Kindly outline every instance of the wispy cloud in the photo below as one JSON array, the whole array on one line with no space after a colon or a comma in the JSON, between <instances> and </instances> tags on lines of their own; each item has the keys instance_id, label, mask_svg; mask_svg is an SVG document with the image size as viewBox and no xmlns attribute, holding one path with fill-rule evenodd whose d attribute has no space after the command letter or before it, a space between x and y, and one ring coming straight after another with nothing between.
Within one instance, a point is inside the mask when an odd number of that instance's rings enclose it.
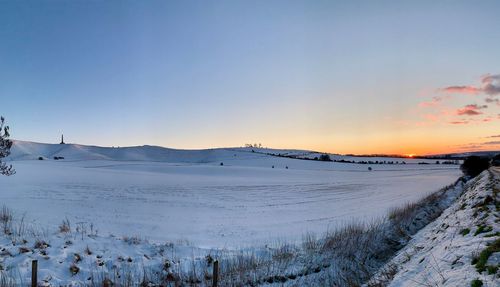
<instances>
[{"instance_id":1,"label":"wispy cloud","mask_svg":"<svg viewBox=\"0 0 500 287\"><path fill-rule=\"evenodd\" d=\"M488 142L481 143L484 145L500 145L500 141L490 141Z\"/></svg>"},{"instance_id":2,"label":"wispy cloud","mask_svg":"<svg viewBox=\"0 0 500 287\"><path fill-rule=\"evenodd\" d=\"M500 94L500 86L496 86L492 84L489 84L483 89L485 93L492 96Z\"/></svg>"},{"instance_id":3,"label":"wispy cloud","mask_svg":"<svg viewBox=\"0 0 500 287\"><path fill-rule=\"evenodd\" d=\"M438 96L434 96L436 97L432 97L432 100L426 102L422 102L417 105L420 107L424 107L422 108L430 107L434 107L440 104L443 100L443 98Z\"/></svg>"},{"instance_id":4,"label":"wispy cloud","mask_svg":"<svg viewBox=\"0 0 500 287\"><path fill-rule=\"evenodd\" d=\"M500 106L500 99L496 98L491 98L489 97L485 99L485 102L488 103L495 103L495 104Z\"/></svg>"},{"instance_id":5,"label":"wispy cloud","mask_svg":"<svg viewBox=\"0 0 500 287\"><path fill-rule=\"evenodd\" d=\"M478 79L478 84L474 85L456 85L435 89L436 94L428 100L419 102L416 112L422 119L414 123L418 126L428 126L444 124L459 125L479 125L500 120L500 114L496 115L493 107L500 106L500 97L496 97L500 94L500 74L486 74ZM464 106L457 106L463 99L458 98L460 94L474 95L476 99L480 96L484 102L480 103L469 104Z\"/></svg>"},{"instance_id":6,"label":"wispy cloud","mask_svg":"<svg viewBox=\"0 0 500 287\"><path fill-rule=\"evenodd\" d=\"M455 146L459 148L459 150L465 150L463 151L470 150L475 150L479 149L484 148L482 145L473 143L468 143L470 144L465 144L457 145Z\"/></svg>"},{"instance_id":7,"label":"wispy cloud","mask_svg":"<svg viewBox=\"0 0 500 287\"><path fill-rule=\"evenodd\" d=\"M485 116L487 117L466 118L458 119L448 118L447 121L448 124L457 125L479 124L484 123L492 122L496 120L496 118L491 116Z\"/></svg>"},{"instance_id":8,"label":"wispy cloud","mask_svg":"<svg viewBox=\"0 0 500 287\"><path fill-rule=\"evenodd\" d=\"M500 134L498 135L494 135L486 137L487 138L500 138Z\"/></svg>"},{"instance_id":9,"label":"wispy cloud","mask_svg":"<svg viewBox=\"0 0 500 287\"><path fill-rule=\"evenodd\" d=\"M494 75L488 74L481 76L481 82L485 84L494 82L495 81L500 81L500 74Z\"/></svg>"},{"instance_id":10,"label":"wispy cloud","mask_svg":"<svg viewBox=\"0 0 500 287\"><path fill-rule=\"evenodd\" d=\"M439 89L442 92L449 94L473 94L471 95L479 94L481 91L481 89L473 86L451 86Z\"/></svg>"},{"instance_id":11,"label":"wispy cloud","mask_svg":"<svg viewBox=\"0 0 500 287\"><path fill-rule=\"evenodd\" d=\"M465 115L472 116L484 114L479 110L485 109L489 106L485 105L482 105L480 106L476 104L470 104L468 105L467 105L463 108L457 110L456 113L458 115Z\"/></svg>"},{"instance_id":12,"label":"wispy cloud","mask_svg":"<svg viewBox=\"0 0 500 287\"><path fill-rule=\"evenodd\" d=\"M487 74L481 77L481 85L477 86L469 85L460 85L450 86L443 88L437 89L443 93L452 94L469 94L476 95L482 93L491 96L495 96L500 94L500 74L493 75Z\"/></svg>"},{"instance_id":13,"label":"wispy cloud","mask_svg":"<svg viewBox=\"0 0 500 287\"><path fill-rule=\"evenodd\" d=\"M500 147L500 141L488 141L486 142L475 142L464 144L455 145L461 150L486 150L497 149L497 147Z\"/></svg>"},{"instance_id":14,"label":"wispy cloud","mask_svg":"<svg viewBox=\"0 0 500 287\"><path fill-rule=\"evenodd\" d=\"M455 125L460 125L467 124L470 122L468 121L465 120L461 121L452 121L448 123Z\"/></svg>"}]
</instances>

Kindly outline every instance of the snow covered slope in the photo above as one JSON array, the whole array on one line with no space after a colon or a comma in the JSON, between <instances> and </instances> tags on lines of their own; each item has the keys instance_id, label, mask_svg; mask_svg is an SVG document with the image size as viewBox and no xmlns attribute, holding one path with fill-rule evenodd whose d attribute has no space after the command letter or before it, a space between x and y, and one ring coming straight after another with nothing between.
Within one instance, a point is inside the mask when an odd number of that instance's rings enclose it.
<instances>
[{"instance_id":1,"label":"snow covered slope","mask_svg":"<svg viewBox=\"0 0 500 287\"><path fill-rule=\"evenodd\" d=\"M15 140L8 160L18 161L21 160L35 160L41 157L45 159L51 159L55 157L64 157L66 161L99 160L130 161L166 162L175 163L218 163L229 160L237 165L255 165L255 162L263 159L271 159L276 160L276 155L281 155L282 162L286 162L290 160L296 161L292 157L305 158L312 159L321 155L321 153L313 151L289 149L249 148L238 147L234 148L222 148L191 150L175 149L149 145L126 147L104 147L74 144L49 144ZM363 161L391 161L400 163L403 161L408 164L426 163L434 164L436 160L431 160L403 158L391 158L340 156L341 155L330 154L331 158L338 160ZM302 165L311 166L306 160Z\"/></svg>"},{"instance_id":2,"label":"snow covered slope","mask_svg":"<svg viewBox=\"0 0 500 287\"><path fill-rule=\"evenodd\" d=\"M408 164L376 164L369 173L366 165L360 164L304 160L275 156L269 154L296 155L302 157L314 157L319 154L310 151L269 149L227 148L200 150L179 150L150 146L111 148L70 144L62 145L15 141L10 159L17 171L16 176L0 178L0 202L21 213L26 211L42 225L57 225L64 216L74 221L95 223L102 232L124 235L147 234L151 240L176 240L185 239L203 246L241 246L285 237L290 240L300 239L306 231L321 233L345 221L371 219L385 215L387 210L403 203L416 200L454 181L461 174L457 165L418 164L417 160L406 159ZM52 160L56 156L65 160ZM36 160L41 156L47 160Z\"/></svg>"},{"instance_id":3,"label":"snow covered slope","mask_svg":"<svg viewBox=\"0 0 500 287\"><path fill-rule=\"evenodd\" d=\"M49 158L58 157L63 157L68 160L108 160L131 161L152 161L175 162L188 162L205 163L223 159L234 155L234 151L230 149L183 150L178 150L155 146L117 147L103 147L74 144L49 144L21 141L14 141L12 152L9 158L12 160L33 160L39 157ZM241 150L247 153L249 152L243 149Z\"/></svg>"},{"instance_id":4,"label":"snow covered slope","mask_svg":"<svg viewBox=\"0 0 500 287\"><path fill-rule=\"evenodd\" d=\"M417 233L407 246L399 252L397 256L386 265L384 272L375 277L386 283L379 285L376 279L373 286L384 286L388 285L393 287L412 286L500 286L500 274L498 269L500 262L500 217L499 213L500 179L500 168L492 168L468 183L463 195L436 220ZM392 282L387 282L392 278Z\"/></svg>"}]
</instances>

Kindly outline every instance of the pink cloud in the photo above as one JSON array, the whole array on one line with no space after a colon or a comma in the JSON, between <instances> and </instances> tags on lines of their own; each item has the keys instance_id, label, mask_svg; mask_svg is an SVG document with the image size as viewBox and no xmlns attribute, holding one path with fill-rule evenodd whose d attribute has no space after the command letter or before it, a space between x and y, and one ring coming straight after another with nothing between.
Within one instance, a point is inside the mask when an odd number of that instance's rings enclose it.
<instances>
[{"instance_id":1,"label":"pink cloud","mask_svg":"<svg viewBox=\"0 0 500 287\"><path fill-rule=\"evenodd\" d=\"M451 86L439 89L441 92L449 94L467 94L476 95L482 93L491 96L495 96L500 94L500 74L495 75L487 74L481 77L481 86L461 85Z\"/></svg>"},{"instance_id":2,"label":"pink cloud","mask_svg":"<svg viewBox=\"0 0 500 287\"><path fill-rule=\"evenodd\" d=\"M452 121L448 123L456 125L464 124L468 124L469 122L464 120L462 121Z\"/></svg>"},{"instance_id":3,"label":"pink cloud","mask_svg":"<svg viewBox=\"0 0 500 287\"><path fill-rule=\"evenodd\" d=\"M496 120L496 118L491 116L486 116L488 117L480 118L473 118L454 120L447 123L457 125L462 124L479 124L487 122L491 122Z\"/></svg>"},{"instance_id":4,"label":"pink cloud","mask_svg":"<svg viewBox=\"0 0 500 287\"><path fill-rule=\"evenodd\" d=\"M440 91L441 91L448 94L470 94L475 95L480 93L481 91L481 89L473 86L448 86L450 87L441 88Z\"/></svg>"},{"instance_id":5,"label":"pink cloud","mask_svg":"<svg viewBox=\"0 0 500 287\"><path fill-rule=\"evenodd\" d=\"M457 110L456 113L458 115L465 115L472 116L484 114L479 110L484 109L485 109L489 106L485 105L479 106L476 104L469 104L471 105L467 105L463 108Z\"/></svg>"},{"instance_id":6,"label":"pink cloud","mask_svg":"<svg viewBox=\"0 0 500 287\"><path fill-rule=\"evenodd\" d=\"M435 96L429 101L427 101L419 103L419 107L432 107L439 106L445 99L449 99L451 97L449 96L442 97L440 96Z\"/></svg>"},{"instance_id":7,"label":"pink cloud","mask_svg":"<svg viewBox=\"0 0 500 287\"><path fill-rule=\"evenodd\" d=\"M500 106L500 98L495 97L500 94L500 74L493 75L488 74L482 76L478 85L455 85L436 89L440 94L436 95L428 100L418 103L418 107L414 111L421 117L421 121L414 123L419 126L442 124L464 125L469 124L477 125L495 121L500 119L500 115L491 115L492 110L485 110L489 106ZM460 107L453 107L447 105L452 103L447 100L457 97L460 94L473 95L482 97L486 104L471 104ZM420 96L426 95L422 93ZM432 113L428 113L429 109Z\"/></svg>"},{"instance_id":8,"label":"pink cloud","mask_svg":"<svg viewBox=\"0 0 500 287\"><path fill-rule=\"evenodd\" d=\"M440 118L440 116L438 115L431 114L428 114L424 115L424 118L428 120L433 122L437 122Z\"/></svg>"}]
</instances>

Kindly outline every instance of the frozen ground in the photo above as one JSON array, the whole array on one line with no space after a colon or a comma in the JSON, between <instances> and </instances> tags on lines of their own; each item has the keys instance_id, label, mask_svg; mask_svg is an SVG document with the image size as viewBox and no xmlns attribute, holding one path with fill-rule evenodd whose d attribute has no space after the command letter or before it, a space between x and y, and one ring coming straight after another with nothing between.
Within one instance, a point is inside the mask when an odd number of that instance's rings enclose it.
<instances>
[{"instance_id":1,"label":"frozen ground","mask_svg":"<svg viewBox=\"0 0 500 287\"><path fill-rule=\"evenodd\" d=\"M399 251L397 255L389 262L383 270L392 270L392 272L379 273L375 278L381 280L384 284L367 286L388 286L393 287L414 286L500 286L500 223L499 214L500 168L491 168L490 171L485 171L466 185L464 194L438 218L417 233L405 248ZM473 280L477 281L475 285L471 285Z\"/></svg>"},{"instance_id":2,"label":"frozen ground","mask_svg":"<svg viewBox=\"0 0 500 287\"><path fill-rule=\"evenodd\" d=\"M315 155L306 151L252 150L242 148L189 151L175 150L147 146L130 148L105 148L74 145L49 145L16 141L11 159L17 171L16 176L0 178L0 202L20 213L26 212L28 219L42 226L50 226L53 230L66 217L72 222L93 223L102 235L113 234L117 236L136 235L154 241L189 242L193 245L207 248L238 247L262 244L278 240L298 240L307 232L322 233L340 224L354 220L368 220L385 215L390 208L416 200L454 181L461 174L456 165L418 165L422 160L405 160L408 164L370 165L374 170L369 172L366 165L300 160L270 156L258 152L307 155ZM54 161L52 156L65 156L64 160ZM402 161L403 159L368 159L373 160ZM34 160L41 155L45 160Z\"/></svg>"},{"instance_id":3,"label":"frozen ground","mask_svg":"<svg viewBox=\"0 0 500 287\"><path fill-rule=\"evenodd\" d=\"M106 148L75 145L50 145L16 141L10 160L17 170L16 176L0 178L0 202L15 211L12 219L7 211L0 210L0 282L23 286L29 283L31 260L39 260L39 282L44 286L101 286L105 277L120 285L136 285L147 278L151 282L180 282L210 287L211 266L207 254L220 260L226 286L232 286L233 271L252 276L300 271L295 269L323 262L322 252L311 257L286 242L300 240L309 230L319 234L351 220L366 221L387 214L388 209L416 200L454 181L461 174L455 165L419 164L423 160L377 158L356 158L331 155L334 159L396 162L400 164L357 164L313 161L272 156L268 153L313 158L321 155L314 152L295 150L271 150L238 148L186 151L147 146L126 148ZM63 232L58 227L66 217L71 223L71 228ZM56 161L53 157L65 157Z\"/></svg>"}]
</instances>

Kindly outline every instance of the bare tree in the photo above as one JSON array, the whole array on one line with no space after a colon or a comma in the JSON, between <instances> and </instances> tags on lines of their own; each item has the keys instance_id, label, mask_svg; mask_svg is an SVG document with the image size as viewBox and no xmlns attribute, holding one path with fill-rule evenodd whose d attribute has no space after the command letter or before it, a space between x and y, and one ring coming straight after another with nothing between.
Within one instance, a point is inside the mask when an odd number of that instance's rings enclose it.
<instances>
[{"instance_id":1,"label":"bare tree","mask_svg":"<svg viewBox=\"0 0 500 287\"><path fill-rule=\"evenodd\" d=\"M8 126L6 126L4 117L0 117L0 171L0 175L4 175L9 176L15 174L15 170L13 169L12 165L8 165L4 162L1 161L2 159L10 155L10 149L12 145L13 144L11 140L9 140L10 135Z\"/></svg>"}]
</instances>

